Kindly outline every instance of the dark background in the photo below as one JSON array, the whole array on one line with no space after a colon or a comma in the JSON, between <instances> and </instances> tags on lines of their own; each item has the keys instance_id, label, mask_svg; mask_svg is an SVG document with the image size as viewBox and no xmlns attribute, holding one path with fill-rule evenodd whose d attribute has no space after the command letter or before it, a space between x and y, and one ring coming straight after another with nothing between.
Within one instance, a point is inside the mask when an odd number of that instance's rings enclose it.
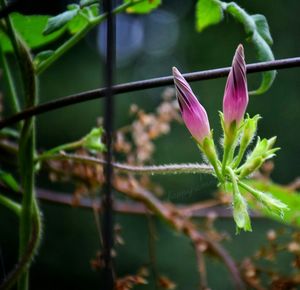
<instances>
[{"instance_id":1,"label":"dark background","mask_svg":"<svg viewBox=\"0 0 300 290\"><path fill-rule=\"evenodd\" d=\"M183 72L202 70L230 65L235 49L240 42L244 44L247 63L256 62L253 47L245 42L245 34L241 26L228 16L218 25L209 28L200 34L195 31L195 1L164 0L160 8L149 15L119 15L117 29L117 83L162 76L170 75L172 66L176 66ZM41 203L44 216L44 236L39 252L32 269L32 289L99 289L99 274L91 270L90 261L98 249L98 239L92 212L80 209ZM258 113L264 117L259 124L259 135L263 137L278 136L277 144L282 148L275 160L275 167L272 177L278 183L289 183L298 176L300 167L299 130L300 86L299 77L300 69L280 70L271 89L263 95L250 98L248 112L253 115ZM103 27L92 32L40 77L40 101L44 102L70 94L102 87L103 42ZM39 147L48 148L77 139L86 134L96 123L103 110L103 100L96 100L44 114L37 119L37 138ZM252 14L261 13L267 17L274 41L273 50L276 59L300 55L299 32L300 22L298 1L262 0L245 1L239 0L239 4ZM166 225L156 219L157 239L156 246L159 272L169 276L178 285L178 289L197 289L198 277L193 249L188 239L171 231ZM119 275L134 274L140 266L149 263L147 218L142 216L116 215L116 219L122 226L125 245L117 248L116 268ZM184 126L175 124L170 135L158 139L153 164L185 162L201 162L201 156ZM160 182L165 188L164 198L174 202L187 203L211 197L216 185L212 178L193 175L180 177L156 177L155 181ZM229 233L233 238L224 244L229 252L240 261L246 256L254 253L258 246L265 242L266 229L284 226L266 219L253 220L254 233L243 233L234 236L235 227L232 219L224 220L217 221L218 229ZM206 109L216 137L220 138L220 126L217 111L221 109L225 79L193 83L192 87ZM130 103L136 103L146 111L153 111L160 102L163 88L159 88L117 96L115 127L126 125L129 121L128 111ZM16 218L1 206L0 215L0 257L4 262L6 272L11 268L16 258L18 229ZM209 284L212 289L232 289L229 275L224 266L214 259L208 258L208 274ZM258 87L261 76L257 74L249 76L249 90ZM289 265L289 253L282 257L279 268L287 272ZM151 278L149 284L136 289L154 289ZM39 186L50 186L38 177L37 182Z\"/></svg>"}]
</instances>

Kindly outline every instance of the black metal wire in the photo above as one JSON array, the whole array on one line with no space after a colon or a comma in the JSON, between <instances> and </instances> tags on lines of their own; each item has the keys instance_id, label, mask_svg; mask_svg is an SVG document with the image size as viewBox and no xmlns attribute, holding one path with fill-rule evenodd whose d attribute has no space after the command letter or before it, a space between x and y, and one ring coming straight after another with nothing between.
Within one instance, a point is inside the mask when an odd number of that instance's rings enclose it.
<instances>
[{"instance_id":1,"label":"black metal wire","mask_svg":"<svg viewBox=\"0 0 300 290\"><path fill-rule=\"evenodd\" d=\"M112 0L104 0L104 11L108 13L106 34L106 58L104 71L106 88L105 93L105 105L104 118L105 138L107 150L106 155L106 164L104 167L104 174L105 178L104 191L102 202L103 211L101 220L102 222L102 241L103 245L102 252L103 266L102 285L101 289L109 290L113 290L115 282L112 255L112 251L114 243L113 214L113 201L112 182L113 170L111 162L112 162L112 152L113 154L112 138L114 115L114 99L112 87L114 74L115 60L115 18L112 12L114 1Z\"/></svg>"},{"instance_id":2,"label":"black metal wire","mask_svg":"<svg viewBox=\"0 0 300 290\"><path fill-rule=\"evenodd\" d=\"M20 121L36 115L40 115L40 114L83 102L104 97L107 89L103 88L98 89L75 94L48 102L37 106L26 109L23 111L0 121L0 129ZM167 77L162 77L126 83L113 86L112 89L113 94L116 95L136 91L164 86L173 84L173 76L165 76ZM289 58L271 61L249 64L247 66L247 74L249 74L266 71L300 67L300 57L295 57L293 58ZM183 74L186 79L191 82L196 81L214 79L226 77L230 71L230 67L209 70Z\"/></svg>"}]
</instances>

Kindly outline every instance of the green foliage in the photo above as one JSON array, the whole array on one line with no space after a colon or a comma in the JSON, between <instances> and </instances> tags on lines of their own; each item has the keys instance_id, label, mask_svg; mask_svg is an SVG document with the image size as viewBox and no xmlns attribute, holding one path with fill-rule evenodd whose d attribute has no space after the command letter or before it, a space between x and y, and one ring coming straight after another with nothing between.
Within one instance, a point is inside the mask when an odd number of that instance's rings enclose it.
<instances>
[{"instance_id":1,"label":"green foliage","mask_svg":"<svg viewBox=\"0 0 300 290\"><path fill-rule=\"evenodd\" d=\"M64 27L65 27L65 25L77 15L80 9L78 5L75 9L72 4L72 9L64 12L54 17L50 18L49 19L45 28L43 32L44 35L48 35Z\"/></svg>"},{"instance_id":2,"label":"green foliage","mask_svg":"<svg viewBox=\"0 0 300 290\"><path fill-rule=\"evenodd\" d=\"M273 44L273 40L271 35L270 33L269 26L265 17L266 16L259 14L258 14L250 16L254 19L256 26L256 28L259 33L268 44L271 45Z\"/></svg>"},{"instance_id":3,"label":"green foliage","mask_svg":"<svg viewBox=\"0 0 300 290\"><path fill-rule=\"evenodd\" d=\"M82 14L78 13L68 24L68 29L71 34L75 34L82 30L87 24L87 20Z\"/></svg>"},{"instance_id":4,"label":"green foliage","mask_svg":"<svg viewBox=\"0 0 300 290\"><path fill-rule=\"evenodd\" d=\"M47 51L43 51L35 56L34 61L34 65L37 66L55 53L54 52L53 50L45 50Z\"/></svg>"},{"instance_id":5,"label":"green foliage","mask_svg":"<svg viewBox=\"0 0 300 290\"><path fill-rule=\"evenodd\" d=\"M223 11L220 2L213 0L200 0L197 2L196 9L196 29L200 32L204 30L207 27L212 25L217 24L223 19Z\"/></svg>"},{"instance_id":6,"label":"green foliage","mask_svg":"<svg viewBox=\"0 0 300 290\"><path fill-rule=\"evenodd\" d=\"M101 127L97 128L93 128L82 140L82 143L83 147L93 152L95 151L98 152L104 152L105 150L105 145L102 143L101 138L104 132L103 128Z\"/></svg>"},{"instance_id":7,"label":"green foliage","mask_svg":"<svg viewBox=\"0 0 300 290\"><path fill-rule=\"evenodd\" d=\"M56 16L49 19L46 27L43 34L47 35L53 33L53 32L63 28L68 28L71 34L75 34L84 28L89 22L94 20L99 14L99 4L94 1L81 1L80 6L76 4L72 4L68 5L68 10Z\"/></svg>"},{"instance_id":8,"label":"green foliage","mask_svg":"<svg viewBox=\"0 0 300 290\"><path fill-rule=\"evenodd\" d=\"M75 34L84 29L90 21L92 21L97 17L99 16L99 4L91 4L93 5L83 7L75 17L71 19L68 23L68 29L71 34Z\"/></svg>"},{"instance_id":9,"label":"green foliage","mask_svg":"<svg viewBox=\"0 0 300 290\"><path fill-rule=\"evenodd\" d=\"M19 187L18 183L11 174L4 171L0 169L0 181L14 191L19 191L20 188Z\"/></svg>"},{"instance_id":10,"label":"green foliage","mask_svg":"<svg viewBox=\"0 0 300 290\"><path fill-rule=\"evenodd\" d=\"M147 0L143 1L135 0L124 0L124 3L127 3L142 2L127 8L126 12L131 13L143 14L148 13L155 9L160 5L161 5L161 0Z\"/></svg>"},{"instance_id":11,"label":"green foliage","mask_svg":"<svg viewBox=\"0 0 300 290\"><path fill-rule=\"evenodd\" d=\"M29 48L33 49L41 47L54 41L61 36L64 31L63 29L58 30L50 35L43 35L43 31L48 21L49 16L34 15L26 16L16 13L14 13L11 17L14 27L16 31L25 42ZM0 30L0 41L3 51L8 52L13 50L11 43L9 39L4 32L5 31Z\"/></svg>"},{"instance_id":12,"label":"green foliage","mask_svg":"<svg viewBox=\"0 0 300 290\"><path fill-rule=\"evenodd\" d=\"M273 43L268 24L265 16L259 14L251 15L249 14L242 8L234 2L227 3L219 0L198 0L196 8L196 27L199 32L203 31L207 27L219 23L223 18L223 12L230 14L233 18L243 25L248 41L253 44L256 50L259 61L267 61L274 60L274 56L270 47ZM253 94L261 94L267 91L271 87L276 75L276 71L262 72L263 77L259 88L256 90L249 93Z\"/></svg>"},{"instance_id":13,"label":"green foliage","mask_svg":"<svg viewBox=\"0 0 300 290\"><path fill-rule=\"evenodd\" d=\"M86 6L94 4L100 2L97 0L81 0L80 2L80 6Z\"/></svg>"}]
</instances>

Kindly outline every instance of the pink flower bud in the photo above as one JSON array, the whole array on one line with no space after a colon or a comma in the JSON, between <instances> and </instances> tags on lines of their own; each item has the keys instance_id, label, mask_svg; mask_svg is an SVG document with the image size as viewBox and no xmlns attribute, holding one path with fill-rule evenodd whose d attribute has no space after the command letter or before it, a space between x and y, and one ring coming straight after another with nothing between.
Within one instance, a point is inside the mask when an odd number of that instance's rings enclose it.
<instances>
[{"instance_id":1,"label":"pink flower bud","mask_svg":"<svg viewBox=\"0 0 300 290\"><path fill-rule=\"evenodd\" d=\"M244 50L242 45L240 44L237 49L234 56L231 69L228 77L225 89L223 101L223 106L224 122L226 127L231 125L235 121L237 126L241 122L244 116L248 102L248 94L246 74L246 66L244 58Z\"/></svg>"},{"instance_id":2,"label":"pink flower bud","mask_svg":"<svg viewBox=\"0 0 300 290\"><path fill-rule=\"evenodd\" d=\"M205 137L210 135L210 128L208 119L207 114L203 106L199 102L193 92L191 88L187 82L181 74L176 67L173 67L173 73L176 92L181 112L181 114L186 126L194 138L201 144Z\"/></svg>"}]
</instances>

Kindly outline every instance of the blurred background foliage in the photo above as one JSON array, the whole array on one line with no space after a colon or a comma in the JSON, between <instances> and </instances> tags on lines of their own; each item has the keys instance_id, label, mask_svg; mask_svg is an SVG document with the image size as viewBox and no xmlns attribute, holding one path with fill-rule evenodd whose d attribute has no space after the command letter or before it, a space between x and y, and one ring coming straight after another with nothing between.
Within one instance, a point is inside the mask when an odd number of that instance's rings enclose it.
<instances>
[{"instance_id":1,"label":"blurred background foliage","mask_svg":"<svg viewBox=\"0 0 300 290\"><path fill-rule=\"evenodd\" d=\"M117 16L117 66L116 83L169 75L172 66L176 66L183 72L188 72L229 66L238 43L244 43L247 63L256 62L255 52L252 46L246 43L243 28L227 15L221 24L210 27L201 33L195 30L195 1L163 0L162 6L148 15L137 15L121 14ZM44 216L44 237L31 274L32 289L98 289L100 275L91 269L90 261L99 249L98 237L92 212L82 209L41 203ZM272 179L278 183L287 184L299 176L300 163L299 130L300 86L299 77L300 69L280 70L272 87L266 94L251 97L248 109L250 115L260 114L263 118L259 124L259 135L267 137L278 135L277 144L282 148L276 158ZM44 102L82 91L98 88L103 80L104 28L104 24L93 30L83 41L64 56L40 77L40 101ZM103 99L76 105L45 114L37 118L37 147L45 149L80 138L93 127L103 110ZM298 1L264 0L239 0L238 4L252 14L260 13L265 15L269 23L274 42L273 51L276 59L300 55L299 32L300 22ZM197 289L198 277L193 249L187 238L176 234L159 221L155 220L157 235L156 245L158 270L179 285L177 289ZM121 225L125 245L117 248L116 269L119 276L136 273L141 266L149 264L147 217L141 216L116 215L116 222ZM164 176L152 178L166 189L163 198L176 203L190 203L211 197L216 188L216 184L212 177L191 175L187 176ZM155 164L189 162L201 162L201 156L185 127L179 124L173 124L171 133L156 142L156 150L151 163ZM255 252L259 246L266 242L266 231L271 228L281 228L286 226L267 219L253 219L253 233L244 233L234 236L235 227L232 219L218 219L216 224L218 229L231 235L232 239L224 243L226 248L239 261ZM206 109L215 135L220 138L220 128L218 112L221 108L225 79L219 79L193 83L192 87ZM147 112L154 110L160 102L163 88L119 95L116 99L115 127L124 126L132 120L128 113L130 104L135 103ZM17 244L17 218L1 206L0 217L0 257L6 268L0 265L0 271L8 271L16 260ZM208 258L208 278L211 289L232 289L229 274L223 265L217 260ZM50 184L42 175L37 178L38 186L72 192L72 188ZM283 271L290 266L290 257L288 253L280 257L280 262L277 266ZM249 75L249 90L258 87L261 75ZM151 277L149 284L135 289L155 289ZM285 235L289 235L292 229L286 227Z\"/></svg>"}]
</instances>

